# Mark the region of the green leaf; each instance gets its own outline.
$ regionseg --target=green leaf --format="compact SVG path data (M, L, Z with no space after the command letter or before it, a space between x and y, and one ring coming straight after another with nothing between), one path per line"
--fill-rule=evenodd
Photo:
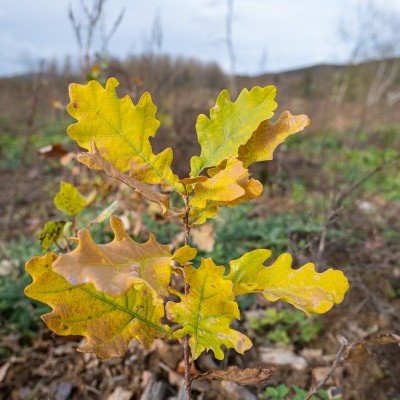
M81 194L75 186L67 182L61 181L60 184L60 188L59 192L55 195L54 199L54 203L57 209L66 214L70 216L75 216L79 214L85 207L87 202L86 198Z
M288 387L284 384L281 384L277 387L278 395L283 398L287 395L288 395L289 391Z
M70 84L70 97L71 101L67 108L70 115L79 121L69 126L68 135L82 147L91 151L91 143L93 139L102 156L119 170L123 172L130 170L132 178L151 184L161 183L173 187L178 191L182 191L182 186L178 181L178 177L171 171L171 164L173 157L172 149L168 148L158 154L154 154L149 139L155 135L160 123L155 117L156 109L149 93L144 93L136 106L129 97L118 98L115 88L120 84L115 78L109 78L104 89L98 81L91 81L86 85Z
M168 302L166 308L168 318L173 322L180 324L181 328L173 333L178 339L190 334L189 342L193 359L197 359L204 350L212 350L218 360L222 360L225 356L220 346L224 345L228 348L233 348L238 352L242 354L252 346L249 338L241 333L230 328L232 321L240 317L238 305L233 299L232 283L223 277L224 267L216 266L211 259L202 259L200 267L197 269L191 266L184 267L185 281L190 287L189 293L186 295L170 289L172 293L176 295L181 299L181 303Z
M26 265L26 270L32 276L33 281L25 290L25 295L48 305L52 308L52 312L47 314L42 317L48 327L58 335L78 335L86 337L86 342L77 349L83 352L93 352L102 358L106 358L124 355L132 339L136 339L146 347L150 346L154 338L160 338L170 335L168 326L162 324L161 320L164 316L163 300L156 296L153 290L144 285L140 289L130 288L125 294L118 296L112 296L96 290L92 284L73 285L61 276L53 271L52 265L57 256L53 252L41 257L33 257Z
M265 395L266 394L270 396L277 397L278 395L278 390L276 388L272 387L267 387L265 391Z
M202 114L198 116L196 127L198 138L201 148L201 152L200 156L194 156L191 160L191 176L197 176L205 168L216 166L226 159L232 157L237 157L239 147L247 142L262 121L269 119L273 116L273 112L276 108L277 104L274 100L276 93L276 88L273 86L267 86L263 88L259 87L254 87L250 91L243 89L235 102L231 102L228 91L224 89L218 97L215 106L210 111L210 118Z
M50 221L45 224L43 229L39 232L39 238L41 245L42 252L45 252L52 244L57 242L63 235L63 232L66 221Z

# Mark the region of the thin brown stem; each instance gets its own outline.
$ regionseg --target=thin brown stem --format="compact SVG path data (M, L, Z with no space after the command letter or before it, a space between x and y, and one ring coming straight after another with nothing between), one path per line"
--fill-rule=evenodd
M63 237L65 241L66 245L64 251L64 252L68 251L72 251L72 247L68 239L64 234Z
M342 343L328 372L325 376L321 381L315 383L309 391L307 395L304 400L310 400L312 396L316 395L321 388L325 385L332 376L337 367L338 366L342 356L346 350L350 347L351 347L350 343L344 338L341 338Z
M183 340L184 360L185 372L184 377L185 400L192 400L191 391L191 386L192 382L191 375L191 354L189 344L189 335L186 335ZM190 211L189 198L185 185L185 193L183 198L185 205L185 214L183 219L184 225L184 244L188 246L189 237L190 233L189 216ZM184 288L184 292L187 296L189 292L189 285L187 284L185 279Z
M75 215L73 216L72 217L72 231L74 236L77 237L78 231L76 217Z

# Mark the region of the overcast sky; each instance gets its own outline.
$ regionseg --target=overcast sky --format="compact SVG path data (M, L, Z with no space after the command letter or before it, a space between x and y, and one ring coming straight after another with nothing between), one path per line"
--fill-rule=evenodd
M236 72L244 74L256 74L268 71L286 70L319 63L339 63L346 60L346 47L338 32L340 21L348 21L348 17L363 0L235 0L232 28L232 36L236 58ZM109 50L112 55L123 57L129 54L138 54L144 51L150 38L152 26L158 12L162 30L162 52L187 57L193 57L205 61L217 61L225 70L229 70L229 60L225 39L225 21L227 10L227 0L107 0L105 10L104 28L109 29L120 11L125 8L125 16L110 43ZM78 50L71 25L68 19L68 4L71 3L76 15L80 14L79 0L0 0L0 75L11 75L25 72L37 64L38 60L54 58L62 61L67 54L76 57ZM400 0L375 0L380 2L400 9ZM89 5L92 0L85 0Z

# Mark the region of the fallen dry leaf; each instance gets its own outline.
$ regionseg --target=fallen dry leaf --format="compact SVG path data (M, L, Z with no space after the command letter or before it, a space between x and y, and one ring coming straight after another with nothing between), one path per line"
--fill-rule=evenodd
M65 149L63 145L59 143L57 143L48 145L42 147L37 150L37 154L44 157L49 158L61 159L64 156L69 153L69 150Z
M206 224L199 227L193 228L191 232L193 243L199 250L207 252L212 252L214 248L215 243L214 230L212 224Z
M400 346L400 336L396 334L392 333L381 333L372 335L364 339L359 342L353 344L348 352L346 359L348 361L358 363L363 363L368 355L369 354L368 349L368 345L391 345L396 344Z
M206 379L210 379L222 381L230 381L234 382L238 385L242 386L251 385L257 385L264 384L275 371L275 368L265 368L261 367L257 368L252 368L240 369L236 366L232 366L225 370L220 370L216 369L210 370L205 373L193 377L193 379L197 379L199 380Z

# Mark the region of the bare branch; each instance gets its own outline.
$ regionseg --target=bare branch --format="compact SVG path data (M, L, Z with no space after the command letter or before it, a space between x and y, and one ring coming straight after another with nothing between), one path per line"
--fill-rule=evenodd
M355 181L351 182L336 194L330 193L328 208L325 215L325 219L319 239L318 244L318 249L316 258L316 262L320 261L324 253L328 231L330 227L343 209L343 203L351 194L362 186L366 182L378 173L390 167L394 164L400 161L400 154L387 160L384 160L374 168L366 172L362 177Z
M312 396L316 395L320 389L324 386L333 375L334 372L339 364L341 360L342 356L346 350L352 346L344 337L340 337L341 345L329 370L325 377L319 382L313 384L304 400L310 400Z
M237 85L235 76L236 72L236 57L234 49L232 34L233 14L234 4L234 0L227 0L227 11L225 24L226 38L226 43L228 51L230 62L230 70L231 88L231 92L236 93L237 91Z

